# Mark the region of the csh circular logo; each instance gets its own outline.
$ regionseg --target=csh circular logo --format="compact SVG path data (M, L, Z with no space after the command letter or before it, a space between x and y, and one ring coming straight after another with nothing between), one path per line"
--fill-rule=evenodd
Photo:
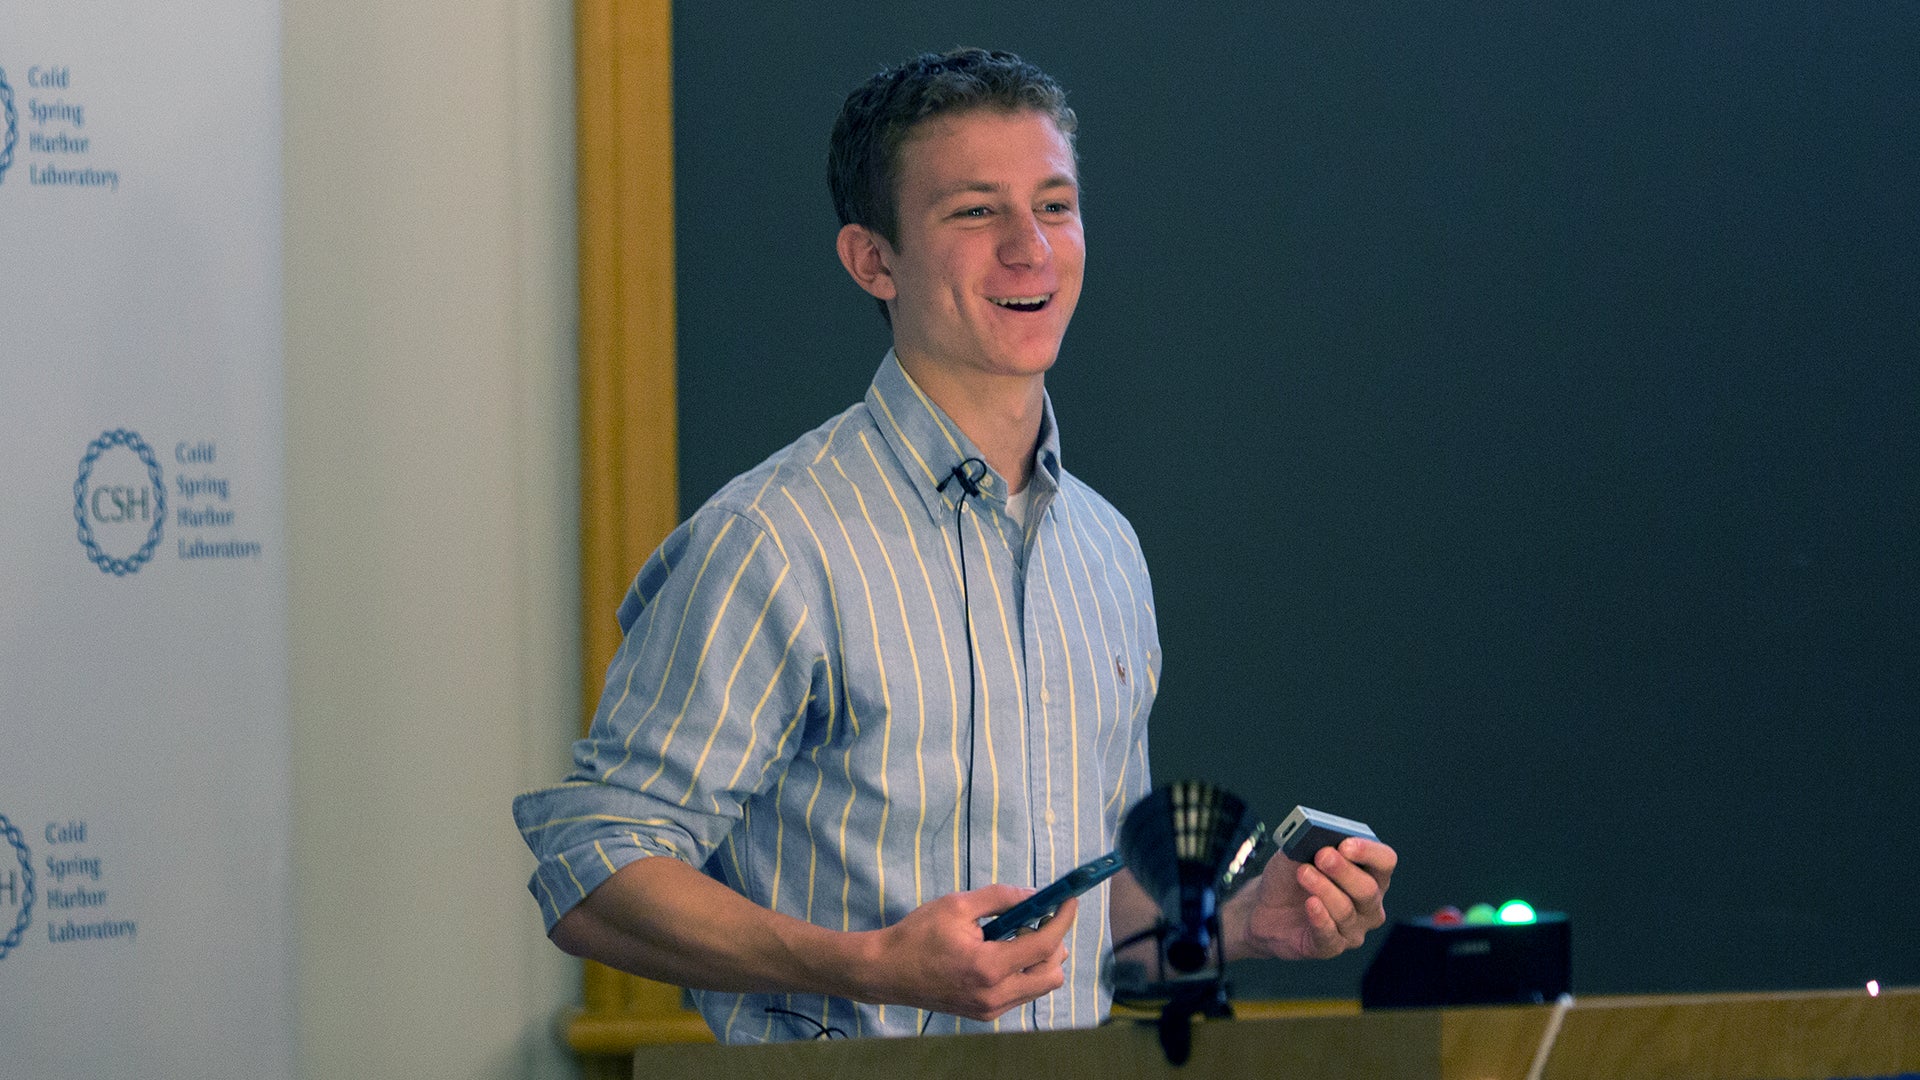
M166 516L165 485L157 459L149 446L135 433L124 428L105 432L91 443L81 461L74 489L74 516L78 526L77 537L90 558L104 572L123 577L136 572L150 559L161 540Z
M31 853L22 836L4 814L0 814L0 833L10 845L18 865L17 869L0 856L0 928L12 924L4 937L0 937L0 959L4 959L21 941L30 923L32 907L35 896ZM10 921L6 916L11 912L15 913Z
M12 161L13 152L17 141L17 115L10 86L6 80L4 69L0 69L0 113L4 114L4 136L0 138L0 182L4 181L5 174Z

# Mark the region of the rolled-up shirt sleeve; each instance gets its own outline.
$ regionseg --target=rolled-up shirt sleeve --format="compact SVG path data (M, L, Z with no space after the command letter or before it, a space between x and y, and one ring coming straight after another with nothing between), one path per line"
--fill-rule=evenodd
M795 750L795 733L815 695L814 679L825 677L824 651L805 592L777 537L756 521L728 510L707 510L682 525L644 566L619 611L624 641L615 655L591 730L574 748L575 769L563 784L522 795L514 801L515 820L538 863L529 885L550 929L563 915L627 863L649 856L670 856L702 868L739 819L747 801Z

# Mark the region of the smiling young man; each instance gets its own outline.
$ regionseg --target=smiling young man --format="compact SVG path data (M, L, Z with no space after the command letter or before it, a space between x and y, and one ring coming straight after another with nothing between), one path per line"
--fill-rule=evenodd
M1063 466L1045 383L1079 296L1085 259L1071 113L1053 79L1011 54L962 50L915 58L854 90L835 125L829 162L842 264L887 314L895 341L862 401L729 484L676 531L642 568L618 615L626 637L569 781L515 800L516 821L540 862L531 884L555 941L568 951L691 988L711 1027L724 1041L1095 1025L1110 1006L1112 942L1152 922L1153 907L1125 875L1069 904L1036 932L985 942L978 923L1113 845L1122 815L1149 788L1146 730L1161 663L1146 565L1126 519ZM1395 855L1386 845L1351 839L1310 866L1276 866L1226 906L1223 932L1231 956L1337 955L1379 925Z

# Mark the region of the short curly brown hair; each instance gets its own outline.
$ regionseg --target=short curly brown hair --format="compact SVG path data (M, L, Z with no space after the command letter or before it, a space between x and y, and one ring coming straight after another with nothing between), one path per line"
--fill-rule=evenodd
M832 130L828 160L829 187L841 225L859 224L875 231L897 248L899 236L896 198L900 149L914 128L933 116L979 109L1007 112L1034 111L1049 117L1072 146L1077 120L1060 85L1042 69L1009 52L962 48L939 54L925 53L879 73L849 94Z

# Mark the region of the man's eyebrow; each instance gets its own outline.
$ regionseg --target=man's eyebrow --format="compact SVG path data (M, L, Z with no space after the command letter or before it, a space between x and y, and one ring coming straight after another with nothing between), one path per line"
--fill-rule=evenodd
M941 201L962 194L1005 194L1009 191L1008 185L981 180L957 182L935 192L935 201ZM1064 188L1077 190L1078 184L1075 178L1066 174L1056 174L1039 183L1037 191L1052 191Z
M961 181L938 190L935 194L936 199L946 199L956 195L973 193L984 194L999 194L1007 190L1006 186L985 181Z

